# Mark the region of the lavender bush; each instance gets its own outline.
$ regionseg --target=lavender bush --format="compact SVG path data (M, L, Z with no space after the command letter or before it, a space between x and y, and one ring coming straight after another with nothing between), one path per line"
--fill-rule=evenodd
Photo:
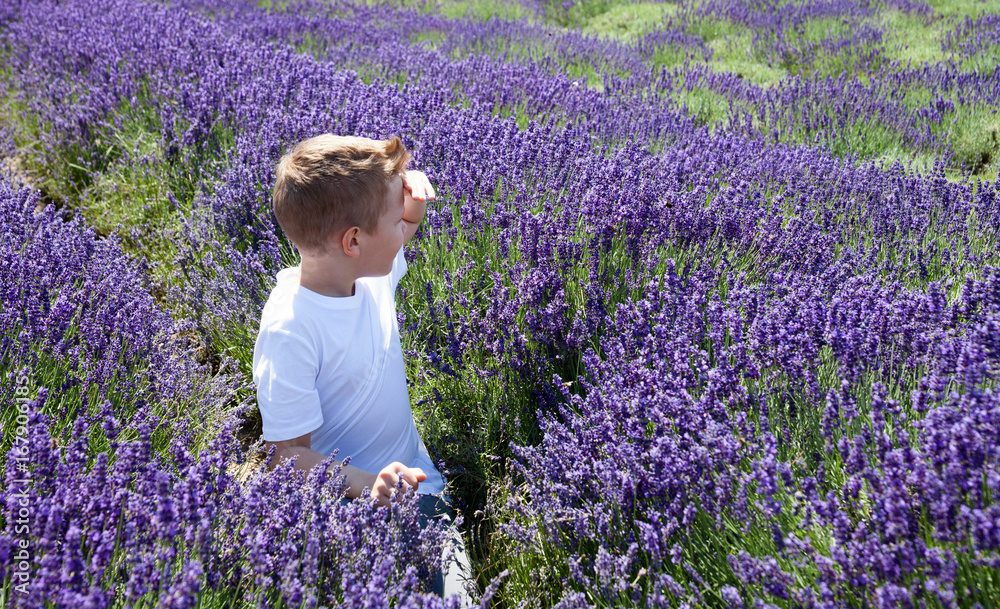
M224 413L210 410L225 403L233 389L221 378L213 382L189 354L191 325L173 322L149 292L149 282L142 262L127 259L114 239L100 239L75 216L67 220L52 204L44 205L37 192L5 179L0 184L3 248L0 252L0 278L5 287L3 312L0 316L3 346L0 358L6 373L0 381L0 395L8 404L14 400L17 378L27 370L33 385L58 389L58 399L49 401L61 424L72 427L74 419L93 410L101 403L113 404L114 415L123 422L132 418L136 409L154 400L175 404L172 410L204 419L210 425ZM4 424L12 423L13 411L4 410ZM10 436L4 436L4 448L10 448Z
M76 439L63 447L51 441L53 418L41 413L51 395L43 388L26 410L31 469L18 471L11 451L3 493L5 530L0 536L0 560L6 606L27 607L127 606L188 607L200 604L244 604L258 606L308 606L338 601L347 606L387 605L391 598L400 606L442 606L442 599L425 593L432 569L439 568L443 531L436 525L421 531L416 524L418 510L411 496L393 504L391 517L368 502L341 503L343 479L320 468L307 478L287 464L265 476L260 470L241 480L232 470L240 450L235 434L238 420L233 418L197 457L184 437L190 433L191 419L172 427L173 443L159 455L152 450L151 437L162 422L145 408L138 423L119 428L109 403L93 421L111 439L107 450L92 455L85 418L75 426Z

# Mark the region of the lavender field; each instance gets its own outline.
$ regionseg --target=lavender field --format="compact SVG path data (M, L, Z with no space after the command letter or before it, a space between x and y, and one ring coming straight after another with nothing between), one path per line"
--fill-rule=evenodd
M483 606L505 607L990 608L1000 604L1000 5L979 0L522 0L503 4L477 0L0 0L0 452L0 607L458 607L462 601L429 593L447 531L437 525L420 531L412 495L382 509L364 501L342 502L342 478L283 467L266 474L250 365L260 314L278 270L298 260L269 207L275 163L288 146L321 132L402 139L439 194L411 245L397 301L414 418L456 501L473 569L470 597Z

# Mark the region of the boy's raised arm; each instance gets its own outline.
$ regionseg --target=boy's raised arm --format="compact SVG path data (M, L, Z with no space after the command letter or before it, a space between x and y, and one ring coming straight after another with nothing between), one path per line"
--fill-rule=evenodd
M408 243L415 233L426 212L427 200L435 198L436 194L426 175L419 171L409 170L403 177L404 199L404 210L403 219L406 224L406 231L404 237L404 245Z

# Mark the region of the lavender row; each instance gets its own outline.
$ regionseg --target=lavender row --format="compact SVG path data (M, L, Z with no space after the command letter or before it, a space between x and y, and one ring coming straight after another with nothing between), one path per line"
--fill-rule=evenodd
M471 104L484 110L519 115L523 120L583 122L606 141L675 141L697 136L698 128L669 97L654 92L656 87L669 87L670 82L653 74L633 50L578 37L562 56L564 61L590 63L591 57L610 45L622 59L600 76L604 81L605 94L589 89L585 77L569 77L549 59L534 61L511 61L510 52L497 57L487 53L468 53L468 48L484 48L478 40L511 30L528 37L547 38L545 29L495 20L484 23L472 20L450 21L406 9L372 8L343 2L332 8L307 1L288 5L283 12L262 11L253 3L235 0L222 11L214 4L186 2L184 6L214 15L221 12L218 22L225 31L251 41L263 39L302 45L327 62L388 81L407 82L420 91L434 91L448 105ZM424 31L439 32L444 37L439 50L409 40ZM622 70L633 75L618 77L614 73Z
M508 505L493 507L510 519L506 532L515 543L546 539L540 551L565 557L566 563L543 562L549 571L530 574L535 584L556 591L568 605L623 602L653 605L722 603L733 606L788 602L807 607L896 606L925 602L953 606L986 603L997 592L988 575L1000 565L1000 541L994 526L1000 511L994 500L1000 481L995 451L1000 422L995 383L1000 366L997 340L999 271L986 268L982 281L969 277L955 302L949 303L941 285L925 293L882 282L877 276L855 276L829 295L821 277L795 273L751 286L730 274L728 298L721 300L715 290L720 272L706 264L684 277L669 263L664 279L641 286L641 298L620 306L599 350L584 357L587 373L581 394L565 394L569 406L544 422L545 442L518 450L526 488L512 489Z
M459 605L426 593L433 570L439 568L444 531L436 524L422 530L416 526L419 510L412 496L395 502L390 514L366 501L342 502L342 478L332 474L304 476L287 464L266 475L260 470L238 478L234 469L244 456L235 438L240 421L233 417L199 455L191 452L183 440L195 420L167 423L140 406L135 423L119 426L108 402L90 424L99 425L110 440L106 450L95 453L88 446L92 435L81 417L74 427L74 440L63 446L50 441L59 418L41 413L58 395L42 387L36 400L24 407L31 468L18 473L14 450L8 455L2 500L4 529L0 536L0 574L9 607L124 607L142 604L166 607L189 607L210 603L229 604L235 599L257 607L298 606L335 602L348 607L373 606L438 607ZM151 437L165 424L174 438L167 452L155 453Z
M997 49L1000 44L1000 15L986 13L975 19L968 16L951 31L946 36L942 43L942 48L946 50L958 49L961 53L967 56L974 56L981 53L993 52L995 58Z
M0 251L0 282L5 286L0 325L3 331L0 361L11 374L0 380L0 397L7 403L13 400L16 371L43 369L55 363L58 371L47 381L59 383L60 394L76 393L81 413L112 395L129 397L127 401L143 403L155 396L168 400L201 393L196 379L204 372L192 357L177 357L189 348L190 325L172 320L170 315L160 309L151 293L146 270L142 263L128 260L114 238L100 239L74 216L68 219L51 204L43 204L37 192L20 188L5 179L0 184L0 213L4 246ZM61 415L71 422L76 415L70 402ZM123 409L118 416L131 414Z
M880 59L884 31L872 23L879 14L893 11L930 20L936 15L934 9L920 0L896 2L840 0L829 2L803 2L786 5L775 2L750 3L737 0L709 0L704 2L693 2L689 8L693 18L716 18L747 27L752 31L751 49L753 53L767 58L774 65L785 65L806 73L817 67L816 62L822 54L833 55L848 54L864 60L864 64L871 65L872 60ZM834 20L838 23L828 28L826 38L821 35L808 36L806 30L812 22L827 23Z
M643 59L648 59L665 44L679 44L691 48L695 56L708 57L711 53L700 39L674 30L658 28L649 33L639 44L634 45L546 25L496 16L484 20L471 17L448 19L433 11L433 7L373 6L350 1L330 3L302 0L261 10L258 5L237 0L220 3L207 3L196 0L170 3L202 12L221 25L238 28L251 38L262 39L281 38L319 54L327 52L330 46L341 46L349 39L368 45L383 44L394 41L432 48L451 58L462 59L470 53L503 58L507 63L539 64L554 72L566 65L595 67L600 72L634 72L647 67ZM320 40L311 35L318 32L325 34Z
M372 11L346 3L324 13L309 3L289 5L287 13L268 13L238 2L230 2L221 22L229 30L251 37L294 42L309 41L308 48L325 60L373 73L388 80L400 79L451 94L453 103L469 99L531 118L582 121L594 116L615 116L611 121L588 121L587 129L610 141L683 141L693 130L676 116L687 94L702 89L731 102L722 125L727 129L751 135L766 135L776 141L822 142L839 154L879 155L891 142L915 151L948 152L957 136L947 130L948 119L991 111L999 102L996 70L985 74L953 63L923 65L912 69L891 61L877 49L884 33L867 22L880 9L893 8L930 18L927 7L918 3L889 7L852 3L808 3L790 11L774 6L752 10L738 3L708 3L684 7L678 17L634 46L613 45L615 65L597 63L604 91L588 91L585 80L552 70L550 60L512 64L478 55L453 59L454 55L484 48L475 42L485 36L516 31L507 43L542 38L543 29L494 20L484 24L474 20L450 21L404 9ZM802 72L767 89L749 82L740 75L712 71L710 64L695 63L664 70L648 66L651 40L662 38L690 46L685 30L697 29L700 20L721 18L749 26L753 30L752 51L777 67L792 60ZM783 33L800 27L811 18L845 18L844 38L831 38L790 49ZM560 63L572 64L581 52L588 58L596 42L575 37L559 55ZM811 74L808 62L822 59L850 63L852 70ZM439 50L406 43L420 32L433 32L444 37ZM978 160L960 150L954 166L979 171Z

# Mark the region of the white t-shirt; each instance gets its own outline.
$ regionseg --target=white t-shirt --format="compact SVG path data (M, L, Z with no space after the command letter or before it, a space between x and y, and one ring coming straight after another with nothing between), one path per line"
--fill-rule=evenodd
M253 374L263 425L263 436L266 441L283 441L310 433L311 448L328 457L336 448L338 461L350 456L352 465L374 474L395 461L424 470L428 478L417 488L421 494L440 494L445 485L415 426L409 399L395 307L395 288L408 267L401 247L388 276L356 279L353 297L326 297L299 285L299 267L284 268L277 275L277 283L264 306L253 356Z

